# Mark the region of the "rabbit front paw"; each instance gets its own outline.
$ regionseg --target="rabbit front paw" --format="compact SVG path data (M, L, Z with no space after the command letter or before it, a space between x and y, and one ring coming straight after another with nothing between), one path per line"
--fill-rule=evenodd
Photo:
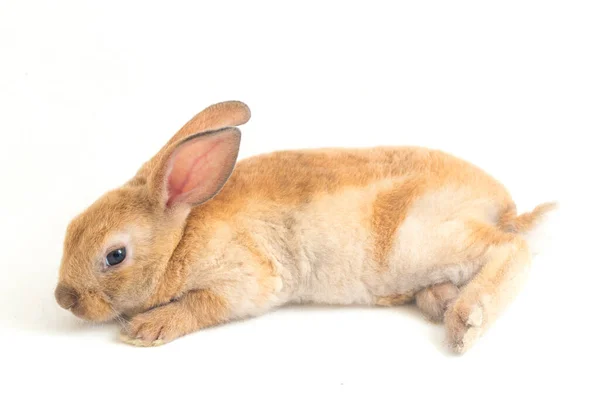
M128 344L141 347L147 347L158 346L169 342L187 333L186 326L189 325L184 315L180 312L175 304L170 304L136 315L123 330L120 337L122 341Z

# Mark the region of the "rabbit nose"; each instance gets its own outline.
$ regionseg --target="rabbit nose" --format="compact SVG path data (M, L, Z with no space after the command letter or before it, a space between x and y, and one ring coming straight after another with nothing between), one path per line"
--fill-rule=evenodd
M63 308L68 310L77 304L79 297L76 291L71 287L61 283L59 283L55 291L55 297L58 304Z

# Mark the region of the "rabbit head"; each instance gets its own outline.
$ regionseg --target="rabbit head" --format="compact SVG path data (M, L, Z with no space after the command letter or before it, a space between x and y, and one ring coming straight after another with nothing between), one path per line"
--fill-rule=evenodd
M172 255L182 237L188 215L191 208L209 200L219 192L232 172L238 155L241 133L235 126L245 124L250 118L250 111L244 103L233 101L215 104L196 115L151 159L140 168L135 177L120 187L105 194L72 220L67 228L55 296L59 305L81 318L96 321L110 320L121 314L133 314L163 302L183 284L183 277L173 278L165 274Z

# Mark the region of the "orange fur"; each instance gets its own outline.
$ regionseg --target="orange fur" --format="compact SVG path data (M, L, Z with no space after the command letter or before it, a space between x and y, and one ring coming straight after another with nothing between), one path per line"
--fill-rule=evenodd
M382 269L387 266L387 257L393 245L394 236L397 229L402 223L406 216L413 201L427 189L426 184L423 180L414 178L402 182L388 190L379 192L373 204L372 221L372 227L375 244L374 253L374 258Z
M389 296L381 297L377 298L375 304L381 306L394 306L406 304L414 300L414 296L407 294L400 294L398 295Z
M123 340L131 344L145 346L149 344L155 346L200 329L216 325L227 320L227 305L224 298L205 289L187 293L175 303L170 303L133 317L128 333L131 336L124 336Z
M504 295L497 289L510 284L526 264L527 248L519 234L530 230L551 207L545 204L526 214L519 215L505 187L472 164L440 151L413 147L382 147L366 149L331 149L283 151L252 157L236 163L240 133L233 126L244 124L251 118L249 108L239 101L214 104L195 116L121 187L108 192L72 221L67 230L56 297L59 304L85 319L108 320L123 315L132 318L124 330L124 340L137 345L158 345L205 327L265 312L284 303L310 301L340 304L354 303L396 305L414 301L434 321L444 317L453 348L458 351L468 348L483 326L478 313L483 313L486 325L494 319ZM102 257L116 246L127 246L128 256L119 267L107 268ZM204 160L213 160L205 166L197 164Z

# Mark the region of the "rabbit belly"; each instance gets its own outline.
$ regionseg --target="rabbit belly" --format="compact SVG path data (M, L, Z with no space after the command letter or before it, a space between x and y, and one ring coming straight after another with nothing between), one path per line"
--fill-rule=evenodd
M292 301L332 304L379 304L382 298L396 297L404 301L413 296L418 290L437 283L448 282L461 285L468 281L482 265L483 248L465 252L471 232L469 222L473 221L494 224L501 206L491 197L473 197L469 190L447 188L425 194L413 202L390 238L391 245L384 260L377 259L377 245L371 216L373 203L381 189L380 184L369 188L346 190L343 194L327 196L313 203L295 218L297 222L295 230L300 242L295 246L299 255L288 276L292 281L286 286L295 288L291 296Z

